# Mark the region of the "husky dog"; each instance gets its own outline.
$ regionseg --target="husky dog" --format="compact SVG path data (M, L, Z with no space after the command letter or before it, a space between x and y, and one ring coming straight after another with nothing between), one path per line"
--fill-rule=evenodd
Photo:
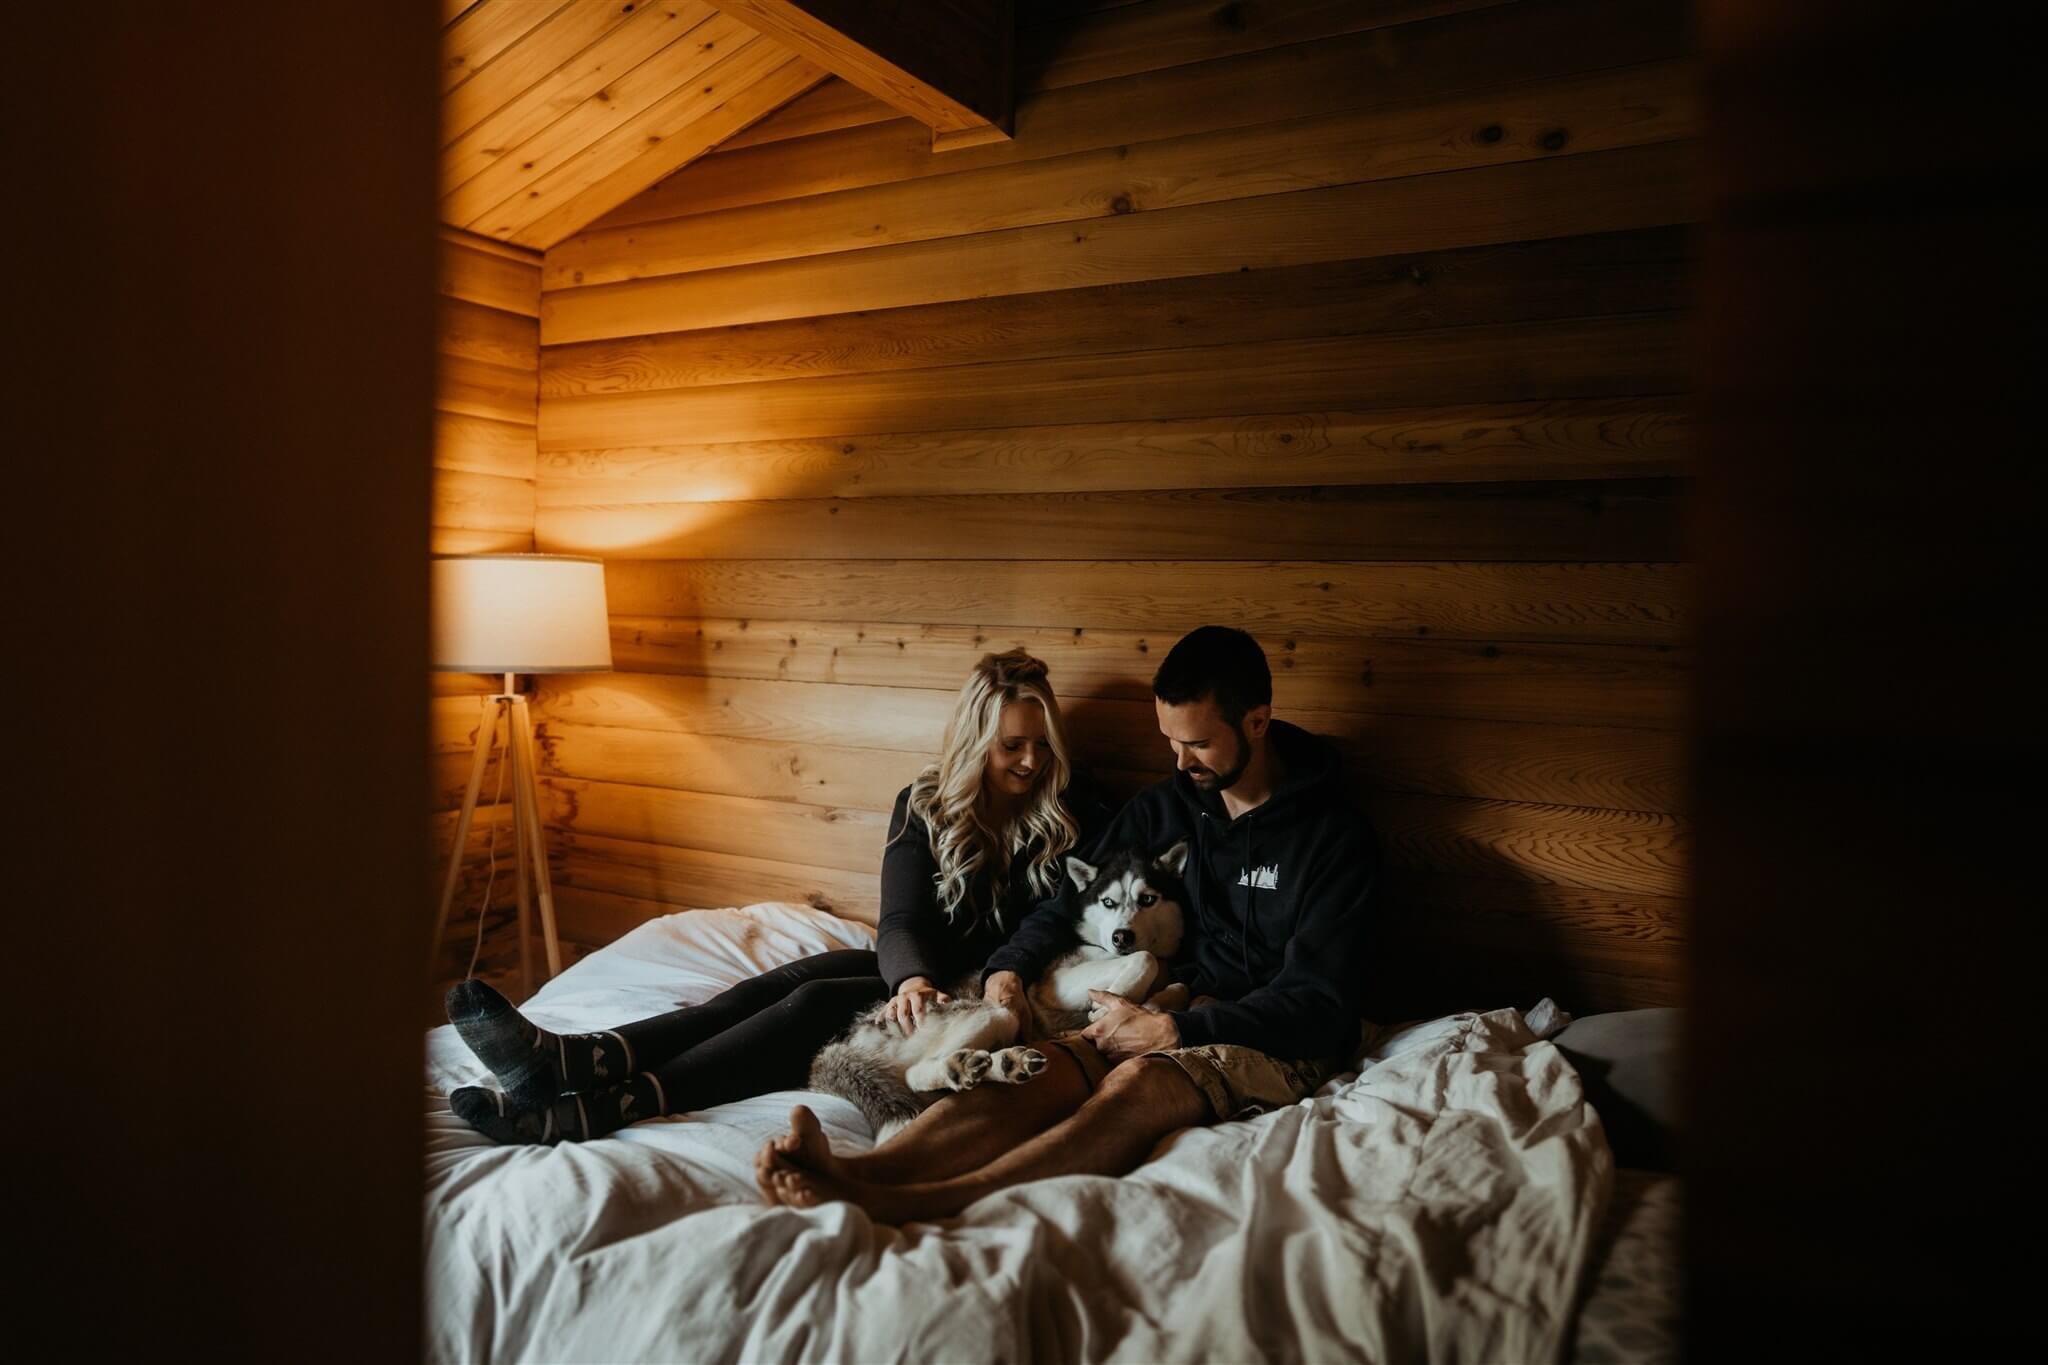
M1044 1068L1044 1054L1017 1044L1017 1021L1011 1012L981 1000L979 978L970 978L949 992L954 998L927 1011L924 1022L906 1038L880 1019L886 1004L860 1016L842 1038L822 1049L814 1061L808 1083L812 1089L841 1096L859 1107L883 1141L946 1091L968 1090L986 1081L1021 1084ZM1184 870L1189 846L1183 840L1154 859L1138 849L1124 850L1098 868L1069 855L1064 868L1080 895L1081 912L1075 926L1080 943L1055 961L1029 995L1043 1035L1052 1036L1079 1028L1096 1014L1088 992L1097 989L1142 1002L1163 973L1162 960L1177 952L1183 934Z

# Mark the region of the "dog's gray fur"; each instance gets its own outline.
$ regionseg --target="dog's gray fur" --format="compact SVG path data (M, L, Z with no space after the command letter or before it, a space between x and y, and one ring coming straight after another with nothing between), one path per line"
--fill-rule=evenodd
M1015 1015L982 1001L978 977L953 985L951 1000L928 1009L923 1023L907 1038L881 1019L887 1003L859 1017L844 1036L819 1052L810 1071L809 1088L841 1096L860 1108L882 1141L945 1092L970 1089L985 1080L1021 1084L1045 1067L1044 1054L1017 1044ZM1122 852L1098 868L1069 855L1065 869L1080 894L1079 945L1056 960L1030 994L1042 1036L1054 1036L1081 1027L1097 1013L1087 992L1100 989L1139 1002L1150 994L1167 959L1180 948L1186 892L1181 877L1189 848L1184 840L1154 859L1135 849Z

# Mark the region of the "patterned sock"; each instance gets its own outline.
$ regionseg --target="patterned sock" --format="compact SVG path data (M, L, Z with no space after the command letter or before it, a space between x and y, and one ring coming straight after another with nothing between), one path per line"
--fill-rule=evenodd
M665 1099L659 1081L649 1073L642 1073L624 1083L582 1094L564 1095L536 1110L519 1110L503 1093L480 1087L461 1087L449 1095L450 1109L473 1128L501 1144L551 1144L602 1137L632 1123L665 1114Z
M518 1111L534 1111L548 1105L565 1092L579 1092L614 1083L634 1071L631 1045L615 1032L559 1036L533 1024L492 987L472 978L450 988L445 1001L449 1020L478 1059L485 1064L504 1087L508 1101Z

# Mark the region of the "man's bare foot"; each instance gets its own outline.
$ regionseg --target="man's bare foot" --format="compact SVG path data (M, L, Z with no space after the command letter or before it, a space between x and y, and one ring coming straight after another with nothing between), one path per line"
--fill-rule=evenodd
M776 1202L788 1207L813 1208L836 1202L850 1203L863 1209L874 1222L899 1225L927 1217L915 1192L890 1186L874 1185L852 1178L807 1170L798 1167L776 1169L772 1177Z
M787 1203L788 1182L776 1177L789 1172L807 1172L842 1180L846 1175L815 1115L807 1106L798 1105L792 1111L789 1131L768 1140L757 1153L755 1164L757 1184L769 1203Z
M820 1188L820 1180L799 1169L777 1169L770 1178L774 1192L774 1202L793 1208L812 1208L836 1198Z
M764 1201L772 1204L781 1202L775 1177L785 1168L779 1146L788 1140L786 1134L765 1141L757 1153L754 1163L756 1182Z
M847 1174L839 1157L834 1153L818 1119L807 1106L799 1105L792 1108L789 1132L770 1141L785 1165L836 1178L844 1178Z

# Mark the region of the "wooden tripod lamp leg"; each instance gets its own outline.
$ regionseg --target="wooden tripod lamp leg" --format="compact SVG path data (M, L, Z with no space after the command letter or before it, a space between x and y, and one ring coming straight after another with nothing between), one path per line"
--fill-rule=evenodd
M525 697L515 695L512 702L512 744L518 748L519 760L515 771L519 780L518 795L525 800L527 811L525 852L530 854L541 918L549 977L559 975L562 969L560 948L547 857L542 808L537 788L537 750L534 739L530 711Z
M507 697L508 718L506 740L501 762L509 765L512 793L514 835L513 859L518 917L517 928L522 1000L531 996L536 986L532 948L532 908L528 864L527 822L531 817L530 806L525 797L517 732L519 698L514 695Z
M438 955L449 917L463 857L478 801L481 781L495 737L502 706L501 697L485 698L480 716L473 759L457 824L430 946L430 964Z

